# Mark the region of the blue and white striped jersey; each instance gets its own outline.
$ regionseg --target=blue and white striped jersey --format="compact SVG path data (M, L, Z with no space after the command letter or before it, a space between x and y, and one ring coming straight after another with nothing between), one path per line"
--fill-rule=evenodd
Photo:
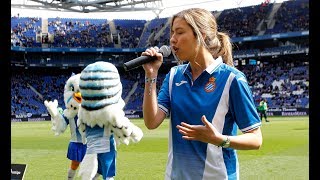
M82 140L81 135L78 129L77 125L77 121L78 119L76 115L75 118L70 120L68 119L64 116L64 118L67 124L69 124L70 130L71 135L70 142L73 142L82 143Z
M220 56L193 82L189 64L175 66L175 72L173 78L170 78L170 73L167 74L158 95L158 104L160 109L170 116L169 144L168 157L165 179L201 180L202 179L239 179L239 170L237 154L235 150L231 148L223 148L198 141L192 141L184 140L176 127L180 122L185 122L194 125L203 125L201 118L203 114L222 134L233 136L237 135L238 127L243 133L259 127L261 123L252 97L252 93L249 87L244 74L237 69L223 63Z
M116 149L113 135L112 134L108 128L107 126L101 127L97 125L93 127L86 125L86 129L87 147L87 154L94 154L110 152L110 149ZM113 148L110 147L112 146Z

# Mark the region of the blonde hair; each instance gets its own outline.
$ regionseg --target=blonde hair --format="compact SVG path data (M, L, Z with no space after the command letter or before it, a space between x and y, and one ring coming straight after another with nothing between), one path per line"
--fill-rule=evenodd
M190 25L197 40L199 45L203 45L212 55L215 59L221 56L225 64L232 66L234 66L233 62L232 53L232 44L229 35L223 32L218 32L218 29L216 19L211 12L204 9L198 8L190 8L177 13L172 17L170 29L172 29L174 19L178 17L184 19ZM205 38L201 35L204 34Z

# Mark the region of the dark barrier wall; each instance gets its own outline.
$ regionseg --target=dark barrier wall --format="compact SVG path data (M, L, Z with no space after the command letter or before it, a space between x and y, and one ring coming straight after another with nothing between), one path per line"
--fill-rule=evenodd
M272 108L267 111L268 116L308 116L309 114L309 108ZM33 114L29 113L25 115L12 115L11 117L11 121L13 122L32 121L50 121L50 116L47 114ZM143 118L143 112L141 111L125 111L126 117L130 119Z
M272 108L268 109L267 114L269 116L308 116L309 114L309 108L273 108L275 109Z

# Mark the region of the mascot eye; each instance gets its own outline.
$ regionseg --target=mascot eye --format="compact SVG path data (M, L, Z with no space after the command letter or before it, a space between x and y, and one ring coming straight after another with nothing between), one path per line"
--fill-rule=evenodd
M78 107L74 107L74 110L78 109L76 108Z
M71 91L74 91L74 86L72 84L70 87Z

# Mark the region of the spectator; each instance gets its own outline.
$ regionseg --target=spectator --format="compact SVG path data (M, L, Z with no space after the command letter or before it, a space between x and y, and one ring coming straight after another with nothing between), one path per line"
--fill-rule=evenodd
M260 114L260 115L261 122L264 116L266 122L269 122L269 120L267 120L267 111L268 109L267 100L264 98L260 101L258 109Z

